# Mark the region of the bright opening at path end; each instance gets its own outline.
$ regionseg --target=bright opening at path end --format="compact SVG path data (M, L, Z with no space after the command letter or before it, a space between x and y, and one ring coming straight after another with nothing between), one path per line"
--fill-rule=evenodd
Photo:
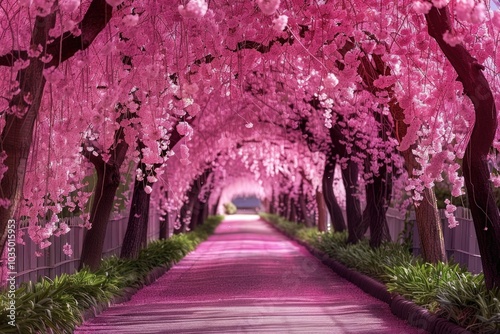
M257 221L261 218L258 215L254 214L236 214L232 215L226 215L224 220L227 221Z

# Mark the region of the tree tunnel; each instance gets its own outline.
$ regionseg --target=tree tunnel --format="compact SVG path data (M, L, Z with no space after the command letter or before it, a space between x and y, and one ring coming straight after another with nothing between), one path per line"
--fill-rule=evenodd
M325 232L328 214L334 231L346 231L352 245L369 235L374 249L388 238L385 214L389 207L416 211L422 252L427 262L447 261L434 189L438 185L446 188L448 225L456 225L452 215L464 194L469 198L489 289L500 284L500 221L492 187L500 185L496 160L499 139L496 106L500 101L498 42L500 15L496 1L358 1L353 5L344 1L307 0L225 1L184 0L173 3L149 0L18 1L7 0L0 13L4 34L0 35L0 216L0 247L5 253L9 222L15 221L18 240L31 243L37 255L52 250L50 238L71 233L69 221L86 230L81 266L99 267L103 237L111 214L128 218L121 258L135 258L145 245L151 208L161 217L160 239L197 228L209 213L220 212L221 205L239 195L254 194L269 211ZM118 188L127 205L115 202ZM72 253L70 244L55 252Z

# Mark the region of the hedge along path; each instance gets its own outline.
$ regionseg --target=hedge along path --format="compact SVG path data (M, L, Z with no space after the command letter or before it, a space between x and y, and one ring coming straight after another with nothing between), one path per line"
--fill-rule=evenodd
M95 318L88 321L78 328L75 333L216 333L228 332L267 333L386 333L409 334L422 332L392 315L386 304L366 294L358 288L337 275L308 252L305 248L281 234L256 216L244 216L240 215L226 218L211 237L154 283L138 292L130 301L113 306Z

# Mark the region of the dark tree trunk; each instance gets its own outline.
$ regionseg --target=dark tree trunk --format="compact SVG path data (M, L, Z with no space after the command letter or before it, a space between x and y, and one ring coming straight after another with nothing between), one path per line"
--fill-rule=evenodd
M198 216L197 226L203 225L208 217L209 213L208 206L209 208L208 202L202 202L201 204L200 213Z
M364 236L359 234L359 229L358 227L362 219L360 202L357 196L358 180L358 167L356 163L350 160L347 162L347 168L342 170L343 181L346 189L346 209L348 233L348 243L357 243Z
M216 215L217 213L218 207L220 203L221 196L219 195L217 199L217 200L212 208L212 212L211 213L212 215Z
M497 125L497 110L491 89L482 71L483 67L470 54L461 43L453 47L444 41L443 34L447 31L452 31L452 25L449 11L447 6L440 9L433 7L426 16L429 33L437 42L445 55L457 72L460 81L463 85L465 94L470 98L474 106L476 118L471 136L465 152L463 163L463 170L469 203L474 222L483 267L483 271L487 288L500 287L500 217L489 179L490 173L488 168L487 157L495 136Z
M304 193L302 187L299 196L297 206L297 213L298 211L297 217L297 221L304 224L309 227L311 226L311 223L309 219L308 220L308 215L306 201L306 196Z
M318 221L317 225L320 232L326 232L327 230L327 216L326 205L325 203L323 194L318 190L316 190L316 201L317 205Z
M346 210L348 234L348 242L352 243L356 243L363 237L359 235L359 224L361 224L361 209L358 197L357 198L358 178L359 173L357 164L350 159L348 159L346 168L341 170L346 193ZM338 125L335 125L331 127L329 132L333 147L332 150L332 155L336 153L343 158L349 157L346 147L344 142L346 139Z
M283 217L284 217L288 219L290 215L290 198L289 194L284 194L283 197L283 206L284 204L283 213Z
M134 259L138 257L140 250L146 246L147 242L147 235L149 216L150 194L147 194L144 189L146 183L136 180L134 184L134 190L132 200L132 204L129 216L126 233L123 242L120 256L121 258Z
M284 210L283 211L284 205L283 200L283 196L280 192L277 197L277 206L276 211L278 215L283 216Z
M208 204L211 193L211 191L209 191L206 195L204 199L204 201L201 201L200 210L200 214L198 215L198 219L196 225L199 226L203 224L205 222L209 215L209 204Z
M182 205L179 216L180 224L180 228L177 233L185 233L188 231L191 220L194 203L193 192L190 190L188 194L188 200Z
M386 214L392 190L392 179L390 174L386 170L386 166L384 165L379 169L380 175L374 177L373 183L368 184L366 188L366 193L370 232L370 245L373 249L379 247L383 241L390 241L391 239L387 223Z
M284 199L284 194L279 193L277 197L278 201L277 212L278 215L283 217L285 216L285 212L284 208L285 208L283 197Z
M169 237L169 227L170 229L169 220L169 214L167 211L163 216L162 214L162 219L160 220L159 239L161 240L168 239Z
M129 145L124 141L124 130L121 126L115 132L113 145L109 152L111 158L105 163L101 154L95 156L84 147L83 154L94 166L97 174L97 183L94 190L94 195L90 211L90 221L92 228L85 233L79 267L81 270L84 266L88 266L92 270L97 270L101 262L104 242L110 215L113 209L115 195L121 181L120 169L125 159ZM130 117L132 113L124 113L119 117L118 122L125 118Z
M287 218L289 221L294 222L298 222L297 215L297 209L296 200L292 198L290 198L289 201L290 205L289 214Z
M160 240L168 239L169 235L170 222L169 221L169 212L165 211L165 213L161 216L160 220L159 237ZM168 191L164 191L166 201L168 198Z
M387 168L384 164L379 171L379 175L373 176L373 182L366 184L365 188L366 192L366 198L367 206L363 212L361 225L359 227L359 231L358 235L364 235L369 227L370 231L370 245L372 248L376 248L380 246L382 242L391 240L391 238L387 223L386 214L392 191L392 178L391 174L387 172Z
M322 181L322 186L324 199L330 215L333 229L336 232L343 232L346 228L344 217L341 209L334 194L333 187L334 174L336 165L336 161L335 157L331 151L326 157L325 166Z
M182 232L186 232L195 228L198 221L198 216L200 212L202 204L199 199L199 196L202 189L203 185L207 183L208 178L212 171L209 167L204 172L197 177L192 183L191 187L187 194L188 200L183 205L180 212L181 230Z
M209 212L208 207L208 203L210 196L211 193L212 187L210 187L211 189L206 193L204 198L201 200L199 200L199 212L197 216L197 219L194 225L194 226L198 226L203 225L205 221L208 217Z
M190 229L193 230L197 227L200 220L200 217L203 217L203 207L204 203L202 202L197 198L194 201L193 205L192 214L190 222Z
M103 163L100 168L96 166L97 176L97 182L95 188L94 197L91 206L90 221L91 225L91 229L86 231L84 238L80 260L79 269L87 266L93 271L98 269L100 265L102 257L103 247L110 215L112 211L116 192L120 183L120 177L119 168Z
M276 202L274 188L272 191L271 199L269 207L269 211L271 214L275 214L277 213L276 204L275 204Z
M150 194L145 193L145 187L150 185L151 189L154 185L146 180L140 181L136 179L134 183L134 189L127 228L123 243L120 258L136 258L141 248L146 246L147 242L147 233L149 218L149 214ZM170 136L168 147L161 152L161 156L165 156L183 137L173 127L173 131ZM148 170L145 163L142 160L142 153L138 168L142 170L142 175L156 175L155 170L161 167L161 164L154 165L152 170ZM137 143L139 153L146 147L140 139ZM138 101L139 106L142 101Z

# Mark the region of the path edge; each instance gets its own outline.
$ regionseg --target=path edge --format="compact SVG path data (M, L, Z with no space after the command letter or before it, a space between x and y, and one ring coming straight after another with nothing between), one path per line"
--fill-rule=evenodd
M462 327L444 318L437 316L426 309L403 297L398 294L392 294L388 292L386 286L382 283L368 276L346 266L340 262L331 258L325 253L313 247L292 235L287 233L265 219L260 218L266 223L273 228L290 239L302 246L311 254L337 274L355 285L366 293L388 304L393 314L399 318L406 321L409 325L426 331L432 334L474 334Z

